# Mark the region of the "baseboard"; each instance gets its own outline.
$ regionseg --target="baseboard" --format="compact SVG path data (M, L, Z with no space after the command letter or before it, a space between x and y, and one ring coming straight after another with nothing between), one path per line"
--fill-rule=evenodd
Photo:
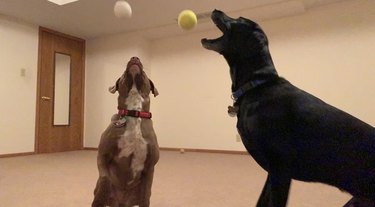
M245 151L240 151L222 150L203 149L181 148L172 148L160 147L159 149L162 151L169 151L186 152L192 152L211 153L232 154L235 154L245 155L249 154ZM0 154L0 158L16 157L21 156L35 155L37 153L33 152L23 152L25 153L20 153L4 154ZM82 149L92 151L97 151L98 149L99 148L89 147L85 147Z
M245 155L249 154L245 151L240 151L224 150L220 150L206 149L202 149L184 148L172 148L160 147L160 150L165 151L177 151L182 153L187 152L195 152L208 153L212 153L229 154L233 154Z
M98 149L99 148L91 147L85 147L82 149L92 151L97 151Z
M20 153L4 154L0 154L0 158L7 158L12 157L25 156L37 154L34 152L23 152L25 153Z
M183 148L174 148L160 147L159 150L164 151L175 151L183 153L186 152L194 152L209 153L213 153L230 154L235 154L244 155L248 155L248 152L244 151L239 151L225 150L221 150L203 149ZM84 150L87 150L94 151L98 150L98 148L90 147L85 147Z

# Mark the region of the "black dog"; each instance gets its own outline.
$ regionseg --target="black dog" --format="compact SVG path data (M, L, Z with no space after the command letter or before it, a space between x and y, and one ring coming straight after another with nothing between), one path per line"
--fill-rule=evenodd
M268 41L265 34L258 24L242 17L235 19L229 17L220 11L214 10L211 17L213 21L223 33L222 37L214 40L202 39L202 45L207 49L215 51L223 55L230 67L233 97L236 101L231 111L237 108L237 128L242 138L243 143L247 150L262 168L268 172L268 177L257 204L258 207L281 207L286 206L291 179L304 181L325 183L336 187L353 195L352 199L344 207L370 207L375 206L375 128L348 114L297 88L277 74L268 47Z

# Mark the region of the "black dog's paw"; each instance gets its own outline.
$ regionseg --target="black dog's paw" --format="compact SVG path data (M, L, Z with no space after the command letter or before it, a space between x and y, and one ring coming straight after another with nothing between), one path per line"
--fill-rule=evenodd
M232 117L236 116L238 112L238 106L228 106L228 115Z

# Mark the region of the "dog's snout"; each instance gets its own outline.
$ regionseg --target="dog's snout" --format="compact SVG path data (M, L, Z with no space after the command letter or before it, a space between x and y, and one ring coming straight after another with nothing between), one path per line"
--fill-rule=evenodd
M224 14L221 10L215 9L214 9L211 14L211 19L213 19L218 18L218 17L223 15Z
M223 13L221 10L215 9L214 9L212 13Z

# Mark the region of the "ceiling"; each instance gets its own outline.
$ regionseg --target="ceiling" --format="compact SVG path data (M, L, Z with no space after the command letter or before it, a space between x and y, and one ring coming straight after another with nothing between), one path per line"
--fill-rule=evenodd
M118 0L81 0L60 6L45 0L0 0L0 14L7 17L58 31L85 39L95 38L106 35L121 33L138 33L146 38L154 39L177 35L185 33L177 25L176 19L180 11L186 9L190 9L204 18L198 18L198 24L193 31L201 31L210 29L214 27L209 20L209 12L216 8L222 10L232 16L243 16L258 21L300 14L311 8L346 0L229 0L127 0L132 8L133 14L131 18L127 19L122 19L116 18L113 12L114 3Z

